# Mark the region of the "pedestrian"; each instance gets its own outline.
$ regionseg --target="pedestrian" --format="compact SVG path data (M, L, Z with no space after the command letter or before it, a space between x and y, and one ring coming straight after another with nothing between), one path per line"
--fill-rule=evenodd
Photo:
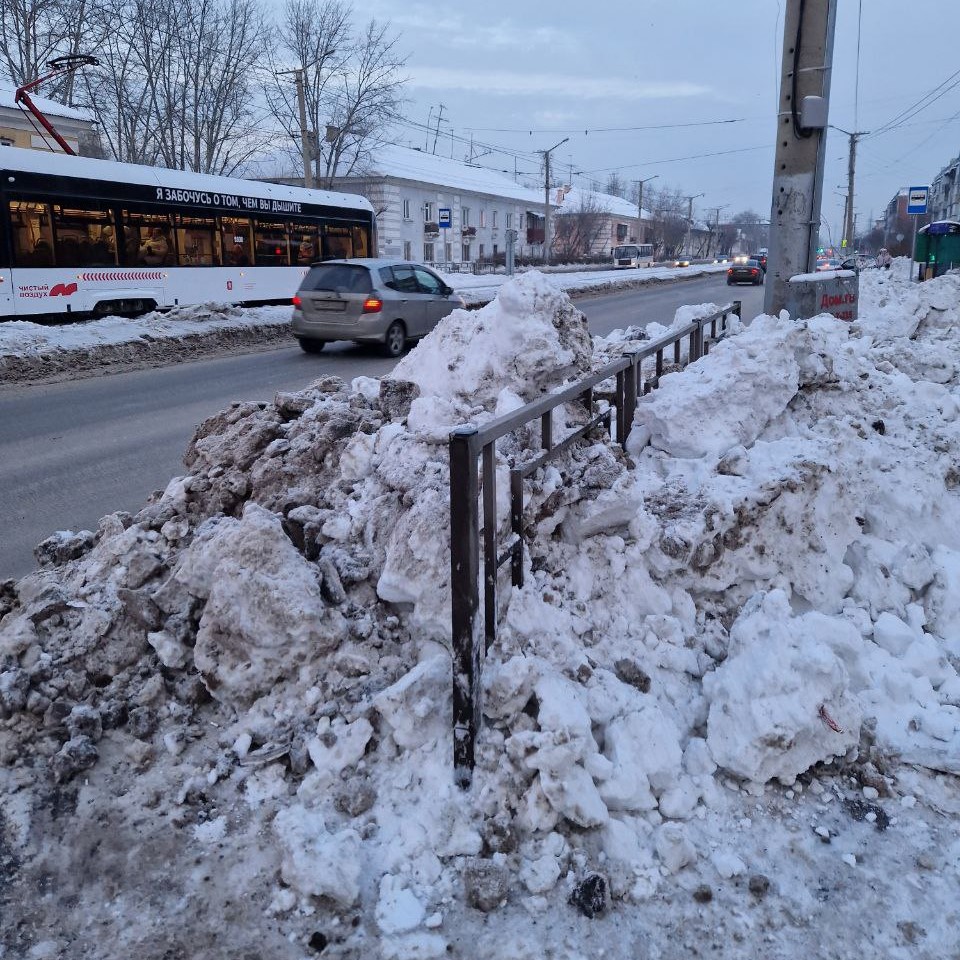
M881 248L877 256L877 264L879 268L890 270L892 262L892 257L887 248Z

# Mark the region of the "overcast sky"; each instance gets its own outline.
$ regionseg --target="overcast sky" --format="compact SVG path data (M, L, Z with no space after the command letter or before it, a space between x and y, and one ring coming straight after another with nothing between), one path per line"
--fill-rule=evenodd
M768 218L784 0L739 0L735 3L690 0L607 2L488 0L468 5L396 0L365 0L361 14L391 20L408 52L409 100L404 113L415 124L435 123L440 103L444 106L436 152L463 158L469 151L471 133L476 157L492 144L509 152L484 154L478 162L494 168L536 176L540 161L535 152L570 137L553 155L559 175L580 185L605 181L613 168L626 180L659 175L651 186L665 185L705 196L694 203L699 214L726 204L722 217L750 208ZM886 0L839 0L830 122L847 130L875 130L950 77L960 66L960 0L928 0L923 4ZM960 89L959 85L896 130L860 143L857 183L858 225L877 215L901 186L928 183L960 147ZM837 236L846 188L847 137L830 131L823 214ZM396 129L396 140L433 149L434 136L412 124ZM724 120L741 122L676 128L604 132L604 128L645 127ZM858 22L861 5L859 80L857 68Z

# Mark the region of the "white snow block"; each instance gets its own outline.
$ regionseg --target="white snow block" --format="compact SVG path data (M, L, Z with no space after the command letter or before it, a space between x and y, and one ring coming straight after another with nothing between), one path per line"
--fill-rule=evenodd
M844 754L859 742L861 706L849 692L847 670L828 644L829 633L837 632L847 644L855 630L847 621L813 612L794 619L786 596L781 590L752 598L731 630L730 656L713 674L704 677L704 690L709 702L707 743L717 764L739 777L761 784L775 778L788 785L813 764Z

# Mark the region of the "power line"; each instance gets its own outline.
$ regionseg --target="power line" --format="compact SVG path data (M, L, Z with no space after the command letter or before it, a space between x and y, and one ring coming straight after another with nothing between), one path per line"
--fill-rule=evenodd
M548 133L554 133L577 134L582 132L584 135L615 132L628 132L652 130L672 129L742 123L756 118L742 118L663 124L647 125L624 127L578 129L549 128L468 128L478 132L517 133L526 133L530 135Z
M878 136L898 128L906 119L911 118L913 112L919 112L938 100L960 84L960 70L958 70L927 93L909 107L902 111L889 121L879 127L873 132L872 137Z
M770 150L774 146L770 144L748 147L686 156L644 161L640 163L583 171L587 174L608 172L613 170L630 169L652 165L728 155L761 150Z

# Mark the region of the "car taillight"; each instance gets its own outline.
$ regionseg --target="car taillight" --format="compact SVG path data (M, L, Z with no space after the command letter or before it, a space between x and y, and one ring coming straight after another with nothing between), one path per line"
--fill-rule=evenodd
M758 274L758 270L754 268L751 268L751 275L756 275Z
M378 298L370 297L365 300L363 307L363 313L376 313L381 311L384 302Z
M733 268L728 268L728 275L732 275L733 271Z
M292 304L296 307L300 307L302 303L301 298L296 294L292 299Z

